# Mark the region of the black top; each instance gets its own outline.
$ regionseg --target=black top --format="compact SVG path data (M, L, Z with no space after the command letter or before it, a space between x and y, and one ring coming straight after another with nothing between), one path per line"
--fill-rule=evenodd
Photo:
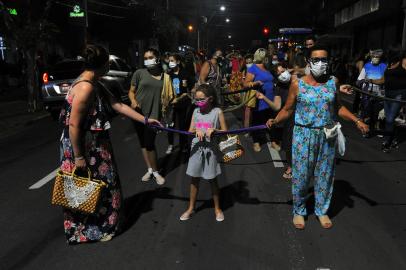
M181 68L178 74L175 74L173 70L170 70L168 74L170 75L175 93L178 96L182 94L187 93L194 87L194 82L195 84L193 77L192 79L185 70ZM184 81L186 81L186 85L185 86Z
M398 90L406 90L406 69L403 68L400 64L397 68L391 69L387 69L385 72L385 91Z

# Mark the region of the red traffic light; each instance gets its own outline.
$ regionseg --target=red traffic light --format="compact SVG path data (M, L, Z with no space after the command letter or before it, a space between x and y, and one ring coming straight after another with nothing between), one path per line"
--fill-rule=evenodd
M269 28L268 27L264 27L263 29L263 33L264 35L268 35L270 32Z

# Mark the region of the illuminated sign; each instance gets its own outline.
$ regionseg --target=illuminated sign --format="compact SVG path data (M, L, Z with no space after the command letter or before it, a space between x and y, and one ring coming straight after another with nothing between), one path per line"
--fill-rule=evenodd
M75 5L73 8L73 12L69 12L71 13L69 14L71 18L81 18L85 17L85 12L81 10L81 9L79 5Z
M17 10L18 9L12 8L8 8L9 13L12 15L18 16L16 15L18 15Z

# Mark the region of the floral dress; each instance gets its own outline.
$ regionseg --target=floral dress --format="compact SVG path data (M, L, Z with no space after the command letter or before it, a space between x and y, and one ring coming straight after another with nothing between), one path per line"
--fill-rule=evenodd
M323 128L334 123L336 116L335 110L336 94L336 87L334 77L325 84L318 86L313 86L306 84L303 80L299 80L299 92L297 98L295 117L295 125L293 133L292 156L292 174L293 214L307 216L306 207L306 200L308 191L308 187L312 178L314 178L315 204L315 215L320 216L326 214L330 204L333 188L334 170L335 150L336 140L327 140Z
M120 184L115 163L113 156L112 146L108 132L110 125L108 114L106 109L107 103L106 97L100 91L101 89L95 86L96 93L83 126L85 133L85 156L92 178L104 181L108 185L104 189L100 201L99 208L95 214L86 214L76 211L68 209L64 209L64 226L66 238L69 244L110 240L116 233L118 225L119 216L122 200ZM60 121L63 126L63 130L60 142L61 170L70 173L74 167L74 154L69 134L69 122L73 99L68 92L65 103L60 115ZM79 82L78 80L72 87Z

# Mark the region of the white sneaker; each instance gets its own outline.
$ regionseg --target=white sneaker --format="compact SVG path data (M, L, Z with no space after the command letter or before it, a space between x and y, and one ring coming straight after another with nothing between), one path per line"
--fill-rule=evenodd
M153 175L157 184L159 185L163 185L165 182L165 178L161 176L158 172L153 172Z
M151 180L153 175L152 173L148 171L142 178L141 180L144 182L147 182Z
M171 154L173 151L173 145L169 145L166 152L167 155Z

